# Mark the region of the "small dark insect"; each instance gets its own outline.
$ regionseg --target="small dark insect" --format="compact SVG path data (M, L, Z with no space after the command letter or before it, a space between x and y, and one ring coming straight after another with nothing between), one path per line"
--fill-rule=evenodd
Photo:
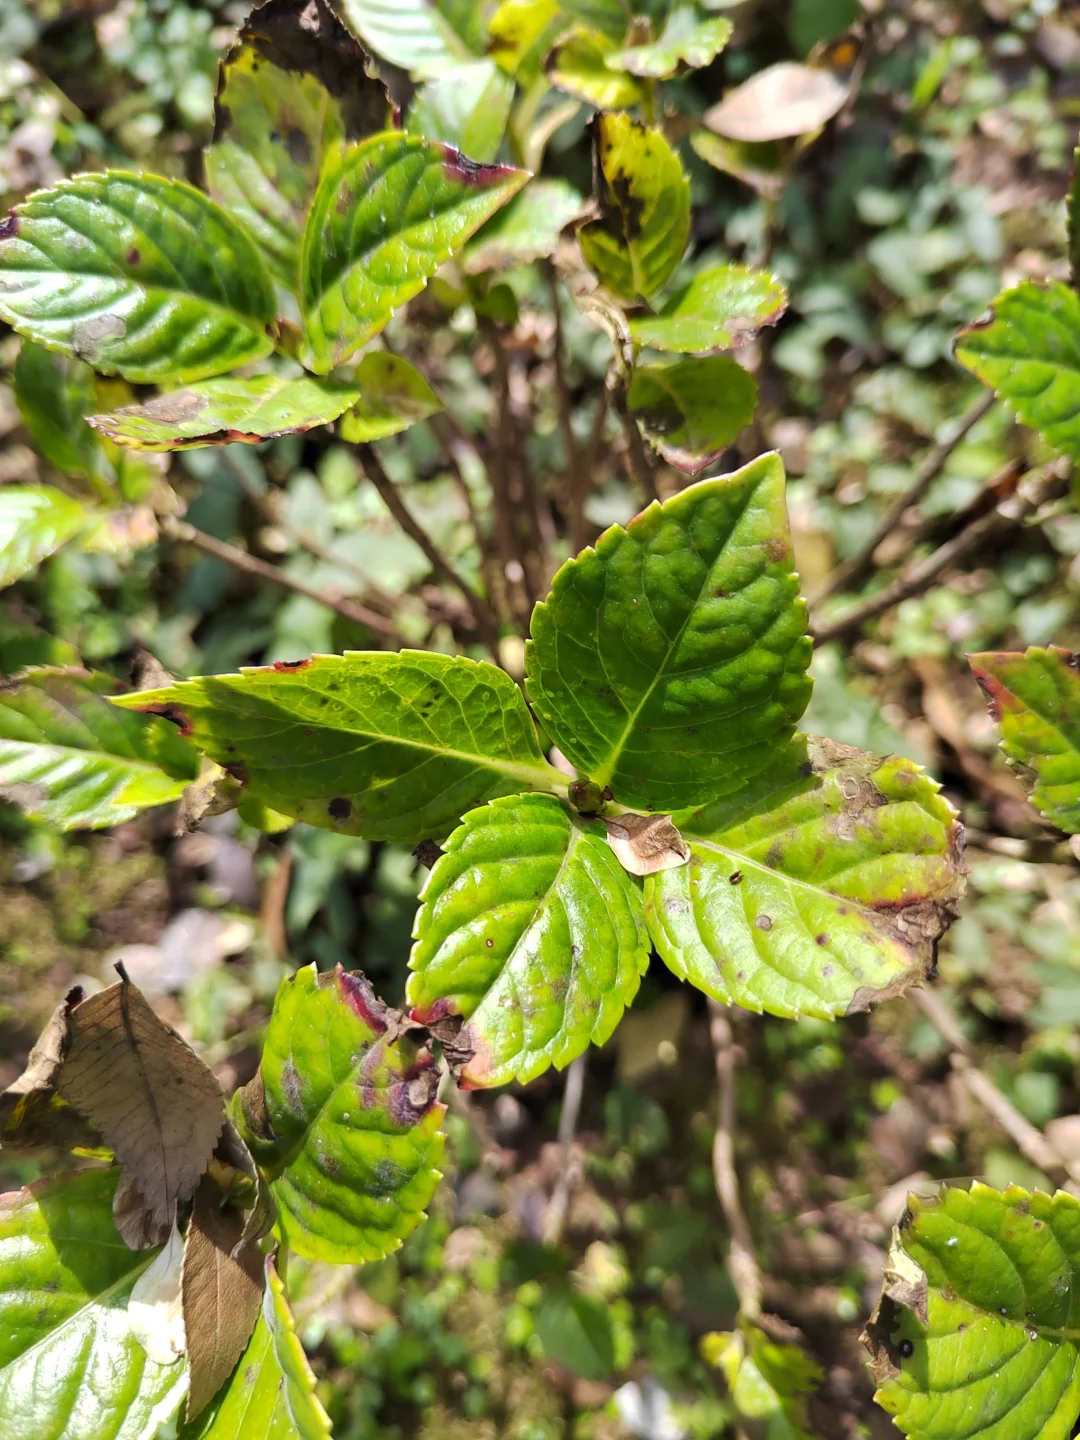
M905 1338L900 1341L898 1347L901 1357L905 1359L910 1358L914 1352L914 1345L912 1340Z
M736 885L742 882L743 877L741 871L734 871L729 877L729 883Z

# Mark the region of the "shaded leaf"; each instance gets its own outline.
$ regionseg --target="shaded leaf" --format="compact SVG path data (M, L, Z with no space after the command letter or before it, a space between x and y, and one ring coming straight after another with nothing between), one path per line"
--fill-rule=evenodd
M291 293L298 285L300 239L326 151L337 141L357 140L387 127L392 105L383 83L369 73L368 57L323 0L309 0L301 7L292 0L271 0L250 13L222 66L216 100L214 140L205 153L208 190L253 235L275 279Z
M27 814L65 830L118 825L149 806L176 801L199 770L195 751L165 722L118 712L107 700L124 688L111 677L77 669L40 668L0 685L0 794L19 803Z
M806 610L793 569L784 500L784 473L778 455L764 455L735 473L693 485L661 505L654 503L624 527L614 526L555 575L550 596L534 612L526 662L528 697L554 742L576 767L625 806L666 811L730 791L769 765L790 734L809 697Z
M599 1382L608 1379L615 1365L614 1338L607 1306L596 1298L575 1291L564 1285L557 1285L546 1290L535 1318L535 1330L547 1358L584 1379Z
M1009 760L1033 780L1031 801L1049 821L1068 833L1080 833L1080 679L1076 657L1062 647L1030 648L1025 653L989 652L968 656L972 671L989 701L991 715L1002 728L1001 746Z
M636 367L628 395L629 406L650 443L671 465L693 476L718 459L752 417L757 402L757 386L752 376L735 361L725 356L713 356Z
M307 376L292 378L275 373L247 378L229 376L205 381L185 389L160 395L145 403L90 417L90 424L118 445L144 450L175 450L215 444L258 443L270 437L304 431L332 422L361 397L358 385Z
M275 304L272 283L253 241L231 216L187 183L148 174L111 171L81 175L33 196L14 209L0 239L0 316L25 336L84 361L100 371L147 383L197 380L261 358L272 350Z
M384 351L367 353L356 367L354 381L360 397L339 422L338 433L349 443L369 442L396 434L444 409L443 404L417 369L404 359Z
M666 282L682 258L690 233L690 187L679 158L659 129L647 128L622 113L598 116L593 132L597 195L602 217L581 227L577 234L583 256L608 290L624 300L651 296Z
M151 1361L130 1330L126 1308L130 1290L153 1257L127 1249L117 1232L112 1219L112 1201L118 1173L115 1169L87 1169L58 1176L0 1198L0 1413L4 1418L4 1440L42 1440L42 1436L72 1436L71 1416L78 1416L78 1434L98 1440L154 1440L159 1426L176 1410L185 1390L186 1374L182 1361L164 1367Z
M609 64L641 77L664 78L676 74L682 64L694 69L707 66L726 46L733 32L732 22L726 18L712 17L702 20L692 4L675 7L668 15L663 30L656 41L625 48L610 58Z
M600 32L613 42L621 42L628 28L630 7L622 0L561 0L562 9L581 25Z
M455 63L473 58L471 51L448 17L445 8L429 0L343 0L342 8L349 24L376 54L416 76L433 75Z
M686 864L690 857L690 850L669 816L626 813L613 819L604 819L610 846L623 868L633 875L641 877Z
M672 296L655 316L631 319L630 334L638 343L660 350L702 354L736 348L752 340L762 326L775 324L787 307L787 293L782 283L768 272L731 264L701 272Z
M63 546L88 524L93 513L81 502L48 485L25 486L10 484L0 488L0 588L11 585Z
M545 789L562 778L542 760L532 719L513 680L497 667L457 657L407 650L396 653L347 652L344 656L318 656L297 665L246 669L239 674L201 678L117 699L119 705L172 716L183 723L195 744L218 763L243 776L249 791L283 814L348 834L407 841L445 834L468 807L526 786Z
M75 986L59 1003L31 1051L23 1073L0 1094L0 1145L13 1149L46 1147L90 1149L101 1143L98 1134L80 1114L55 1095L55 1080L67 1048L70 1009L84 998L81 987Z
M182 1310L187 1339L189 1386L186 1413L189 1418L199 1415L229 1377L248 1344L260 1313L264 1279L263 1258L256 1237L244 1238L246 1215L227 1203L215 1180L207 1173L199 1183L183 1251L182 1282Z
M452 144L478 162L489 163L497 156L504 136L514 94L514 83L493 60L485 59L456 66L424 84L418 91L409 110L407 128L410 132Z
M723 1334L714 1333L704 1337L701 1348L705 1359L723 1371L733 1405L740 1418L767 1423L770 1440L813 1440L807 1416L806 1397L824 1377L824 1371L797 1346L776 1341L751 1322L743 1321L736 1331Z
M776 141L756 142L731 141L703 129L692 132L690 139L691 147L706 163L750 186L760 194L770 199L778 199L783 192L786 181L786 171L780 146Z
M976 1181L969 1192L944 1186L937 1199L909 1195L907 1213L894 1235L884 1297L863 1338L872 1353L871 1369L880 1387L875 1397L901 1431L915 1440L952 1440L959 1434L974 1440L1054 1440L1071 1434L1080 1411L1080 1339L1074 1298L1080 1288L1080 1202L1062 1190L1052 1197L1010 1186L1002 1193Z
M573 96L601 109L614 111L630 107L642 101L643 90L638 80L607 62L618 52L617 42L591 28L580 28L573 31L551 56L547 66L547 78L555 86Z
M494 216L474 237L465 248L462 259L466 273L477 274L487 270L524 264L554 254L564 228L584 213L585 200L572 186L560 179L539 178L533 181Z
M704 123L717 134L737 141L760 142L799 136L819 129L841 109L849 94L849 86L830 70L791 62L781 62L757 73L705 113Z
M995 298L986 317L958 333L955 349L957 359L1000 396L1023 423L1038 431L1054 447L1080 460L1080 296L1061 282L1043 284L1027 281Z
M267 1032L259 1074L233 1100L233 1120L270 1183L283 1239L292 1249L308 1258L343 1264L377 1260L396 1248L420 1221L437 1184L443 1140L440 1127L444 1107L435 1103L439 1072L430 1053L400 1038L403 1018L380 1003L363 975L341 970L319 974L312 964L281 982Z
M66 475L110 481L112 473L100 442L86 425L85 418L96 409L93 371L81 362L58 355L28 341L22 344L14 369L14 393L22 419L38 452L52 466Z
M723 1003L789 1017L802 1014L830 1018L864 1009L925 978L937 940L950 924L963 888L962 828L935 783L910 761L870 755L826 740L798 736L756 781L692 814L674 817L692 852L689 866L647 878L645 885L646 917L658 952L674 973Z
M529 177L526 171L469 161L451 146L396 132L388 132L342 150L324 170L305 229L301 260L301 305L305 329L304 364L322 375L344 360L384 327L396 309L422 290L428 279Z
M456 1076L467 1087L500 1085L516 1077L526 1083L553 1064L562 1069L591 1043L604 1043L636 993L650 954L638 890L611 852L602 824L573 817L562 803L547 795L505 796L468 814L451 836L427 880L415 922L407 995L414 1019L432 1024L454 1014L465 1018L450 1053L461 1057Z
M114 1213L117 1225L128 1244L138 1248L165 1240L178 1209L194 1193L224 1122L224 1099L212 1072L170 1027L154 1013L137 987L124 980L91 996L70 1010L68 1048L56 1081L57 1093L89 1120L114 1152L123 1170Z
M296 1333L293 1318L271 1257L265 1261L265 1286L258 1320L249 1343L233 1373L232 1380L210 1407L196 1421L181 1425L178 1440L293 1440L329 1440L331 1424L315 1393L315 1379Z

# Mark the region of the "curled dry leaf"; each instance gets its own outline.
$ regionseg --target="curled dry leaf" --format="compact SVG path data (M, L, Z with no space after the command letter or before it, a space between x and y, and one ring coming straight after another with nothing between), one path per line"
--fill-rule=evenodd
M132 1333L154 1364L170 1365L183 1355L185 1348L185 1320L181 1295L181 1273L186 1246L174 1222L165 1246L134 1284L128 1303L128 1319Z
M705 113L704 122L712 131L733 141L761 142L799 136L818 129L839 112L849 95L849 86L830 71L792 62L783 62L766 68L728 94L725 99Z
M623 867L631 874L642 877L662 871L677 868L689 862L691 851L668 815L641 815L629 813L605 821L609 845Z
M136 986L125 979L72 1008L68 1016L69 1041L65 1058L56 1076L56 1092L94 1125L124 1168L114 1202L114 1219L126 1243L137 1249L165 1241L179 1206L193 1195L224 1122L224 1098L211 1072L179 1036L154 1013Z
M81 1114L55 1094L55 1078L64 1058L68 1042L69 1011L83 999L82 987L73 987L58 1005L32 1050L23 1073L0 1096L0 1144L12 1148L30 1148L44 1146L70 1149L94 1147L101 1139Z

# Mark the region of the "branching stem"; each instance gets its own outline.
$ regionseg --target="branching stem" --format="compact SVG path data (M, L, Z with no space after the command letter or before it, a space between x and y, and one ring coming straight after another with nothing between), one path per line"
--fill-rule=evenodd
M736 1122L736 1093L735 1076L737 1057L728 1008L709 997L710 1033L714 1054L718 1088L718 1116L713 1148L713 1167L715 1187L730 1233L729 1270L738 1299L741 1317L756 1320L762 1311L762 1279L754 1248L753 1237L743 1209L734 1155L734 1137Z
M556 1245L562 1237L569 1208L569 1199L572 1179L571 1150L576 1132L583 1092L586 1069L586 1055L582 1054L573 1061L567 1069L563 1100L557 1138L562 1151L562 1164L555 1188L544 1216L543 1237L545 1244Z

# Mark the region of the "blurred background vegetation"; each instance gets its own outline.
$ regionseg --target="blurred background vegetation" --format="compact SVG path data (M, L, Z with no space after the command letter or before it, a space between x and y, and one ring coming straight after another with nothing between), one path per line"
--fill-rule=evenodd
M1068 0L724 0L737 38L712 66L668 87L678 116L697 117L729 88L777 59L799 58L860 22L861 76L852 102L800 156L783 191L762 194L691 153L696 241L780 273L793 296L789 314L742 355L758 377L762 402L731 463L773 445L784 453L798 565L809 593L862 547L942 430L977 401L981 388L951 361L951 338L1007 283L1065 273L1063 197L1080 120L1080 15ZM566 1159L556 1139L564 1080L552 1071L529 1087L448 1099L449 1173L430 1218L390 1260L357 1270L291 1266L297 1318L339 1440L722 1437L736 1432L721 1372L702 1356L702 1336L729 1328L736 1308L711 1170L715 1078L703 999L654 966L632 1010L604 1051L590 1050L578 1133ZM1080 879L1072 856L1029 806L1004 764L963 652L1051 641L1080 650L1080 517L1070 496L1035 525L815 656L816 691L805 727L872 750L897 750L931 767L969 825L970 890L962 918L941 945L939 992L1004 1094L1071 1159L1080 1159ZM0 802L0 1086L17 1076L34 1033L70 984L100 985L118 956L164 1015L195 1043L229 1089L251 1077L276 983L297 963L362 968L389 1002L400 1001L421 868L409 851L300 826L270 837L225 814L178 838L165 811L93 835L62 835ZM879 1289L887 1233L910 1186L958 1176L1046 1184L965 1092L937 1032L902 1001L838 1025L741 1017L738 1157L777 1336L799 1338L823 1371L808 1433L830 1440L897 1435L873 1405L857 1334ZM211 126L216 65L246 7L165 0L4 0L0 8L0 198L6 206L76 170L125 165L196 179ZM165 543L121 555L62 551L0 598L0 673L35 664L85 663L127 679L142 652L180 676L364 645L364 629L317 604ZM339 594L354 593L358 575L400 605L394 616L411 641L452 649L462 617L342 446L326 430L253 448L206 449L172 457L170 477L195 525ZM883 566L949 537L996 478L1043 458L1039 441L993 405L877 552ZM498 318L535 470L557 474L561 452L549 290L538 266L508 273L514 306ZM466 431L486 424L494 362L475 308L449 283L411 307L412 349ZM383 452L415 515L466 574L479 570L462 494L426 424ZM0 328L0 484L53 478L23 429L10 384L20 342ZM587 438L609 344L568 306L560 315L578 434ZM554 130L544 169L589 193L584 109ZM585 511L593 533L639 508L618 464L596 473ZM545 1211L565 1175L569 1210L560 1243L543 1244ZM31 1163L0 1156L4 1188L33 1179ZM775 1440L802 1434L780 1415L759 1433ZM465 476L482 503L485 479Z

